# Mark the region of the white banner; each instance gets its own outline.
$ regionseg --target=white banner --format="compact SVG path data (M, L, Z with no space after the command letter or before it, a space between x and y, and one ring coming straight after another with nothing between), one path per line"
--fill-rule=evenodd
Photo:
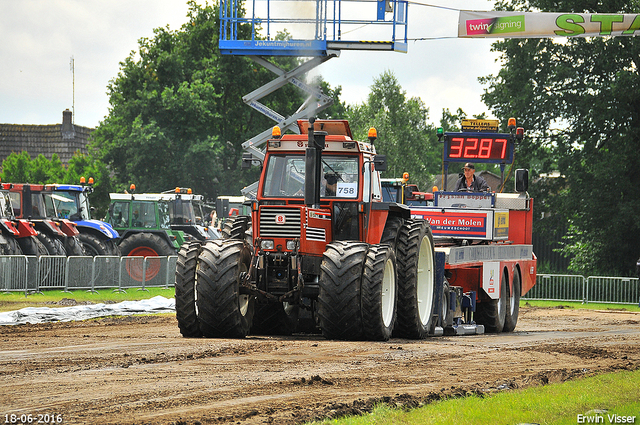
M524 12L480 11L461 11L459 16L458 37L469 38L485 37L500 38L541 38L563 36L631 36L640 35L640 14L603 14L571 13Z

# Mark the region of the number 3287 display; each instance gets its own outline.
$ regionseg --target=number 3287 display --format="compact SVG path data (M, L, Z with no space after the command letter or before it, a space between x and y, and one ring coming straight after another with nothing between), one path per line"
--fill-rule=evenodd
M449 138L448 158L452 160L510 160L511 154L509 139L505 138L477 137L453 137Z

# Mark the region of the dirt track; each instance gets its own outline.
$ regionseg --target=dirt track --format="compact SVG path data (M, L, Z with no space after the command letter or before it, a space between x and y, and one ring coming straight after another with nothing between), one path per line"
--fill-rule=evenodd
M317 335L294 336L289 338L251 337L243 340L187 339L181 337L174 316L110 318L88 322L8 326L0 327L0 415L32 415L36 424L39 415L62 415L64 424L195 424L199 423L276 424L294 424L317 418L365 412L376 402L383 400L393 405L413 407L446 395L474 392L489 393L508 389L561 381L587 375L640 367L640 314L562 309L542 309L524 307L515 333L508 334L434 338L423 341L393 339L385 343L328 341Z

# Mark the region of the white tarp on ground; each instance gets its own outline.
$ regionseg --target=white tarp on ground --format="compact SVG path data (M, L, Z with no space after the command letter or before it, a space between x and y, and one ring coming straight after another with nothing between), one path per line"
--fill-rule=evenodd
M523 38L590 36L633 36L640 35L640 14L629 14L613 13L609 14L583 13L520 12L502 11L470 11L462 10L459 15L458 36L463 38L472 37Z
M0 325L17 325L17 324L54 322L59 321L63 322L83 320L100 317L152 313L166 313L175 311L175 298L168 299L161 296L157 296L150 299L135 301L125 301L118 303L106 304L81 305L66 307L59 307L55 308L47 307L29 307L14 311L4 312L0 313Z

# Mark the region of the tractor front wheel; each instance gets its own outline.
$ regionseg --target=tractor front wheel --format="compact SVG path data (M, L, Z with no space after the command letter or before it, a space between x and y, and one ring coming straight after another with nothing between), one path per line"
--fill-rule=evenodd
M319 324L324 336L329 339L356 340L363 338L363 329L361 309L361 283L364 265L368 244L360 242L337 241L327 245L321 265L319 294L318 299L318 312Z
M184 243L179 252L176 266L175 287L175 300L176 316L181 334L185 337L201 337L202 333L199 327L199 323L196 306L197 291L196 272L196 265L201 246L199 242Z
M205 337L245 338L251 329L256 298L241 286L241 282L249 271L252 255L250 248L243 241L229 240L215 240L206 242L198 258L196 270L197 276L197 305L200 328Z
M77 236L82 244L87 255L92 256L119 256L120 252L116 245L113 241L100 238L92 234L85 233L81 233Z
M363 321L364 337L367 340L386 341L390 338L396 321L397 289L396 257L390 245L385 244L368 247L362 278L362 300L361 304Z

